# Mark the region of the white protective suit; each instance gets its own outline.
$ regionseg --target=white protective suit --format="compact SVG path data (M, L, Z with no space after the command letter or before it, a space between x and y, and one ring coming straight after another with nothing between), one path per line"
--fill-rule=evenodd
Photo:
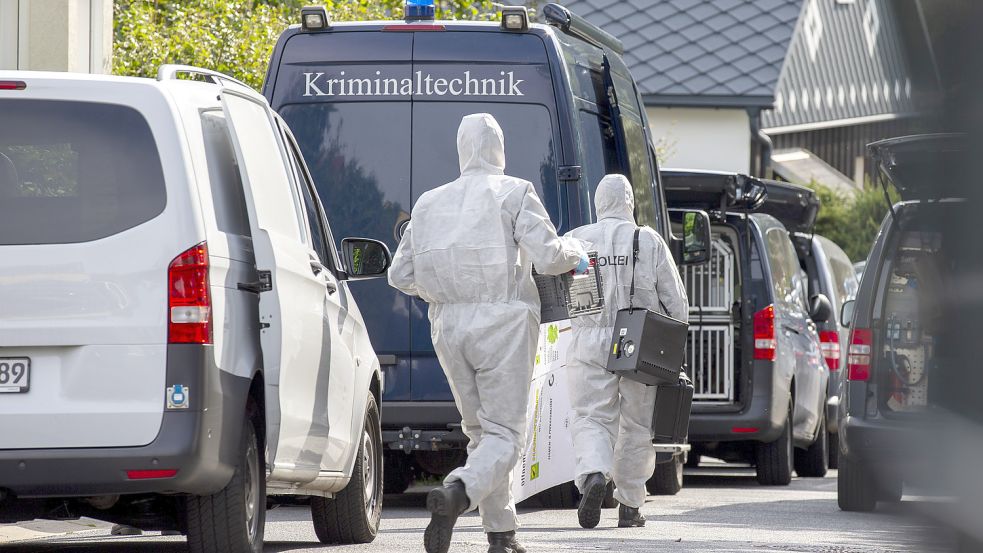
M463 481L472 509L478 506L486 532L507 532L518 528L511 488L511 475L524 441L528 395L540 324L540 299L531 274L533 264L539 273L557 275L574 269L587 254L579 241L559 237L531 183L505 175L504 137L498 123L489 113L464 116L457 137L461 174L459 179L423 194L413 208L411 222L401 240L389 272L389 284L408 294L418 296L428 302L433 344L462 416L463 430L470 440L466 465L453 471L445 481Z
M633 235L636 228L632 187L623 175L606 175L599 184L594 198L598 222L578 228L567 234L585 242L588 250L596 250L604 297L604 309L600 314L572 318L573 338L567 364L571 402L573 411L572 432L577 464L576 484L582 491L587 476L596 472L615 482L615 499L628 507L641 508L646 496L645 482L654 474L655 455L651 442L651 423L654 409L656 389L605 371L617 311L628 307L632 265ZM635 272L634 306L664 313L660 300L671 317L686 321L688 316L686 292L668 246L661 236L649 227L641 227L639 239L639 257Z

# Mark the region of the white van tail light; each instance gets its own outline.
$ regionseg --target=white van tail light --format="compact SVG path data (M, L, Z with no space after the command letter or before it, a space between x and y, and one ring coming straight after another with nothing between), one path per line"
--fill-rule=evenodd
M776 359L777 342L775 334L775 321L774 306L770 305L754 314L753 319L754 341L754 359L773 361Z
M203 242L178 255L170 264L168 271L168 343L182 343L205 344L211 343L211 306L208 275L209 269L207 244Z
M850 340L847 359L848 375L848 380L861 381L869 380L872 349L872 333L870 329L857 328L852 330Z
M823 356L826 361L830 371L837 371L840 365L841 351L838 332L834 331L820 331L820 343Z

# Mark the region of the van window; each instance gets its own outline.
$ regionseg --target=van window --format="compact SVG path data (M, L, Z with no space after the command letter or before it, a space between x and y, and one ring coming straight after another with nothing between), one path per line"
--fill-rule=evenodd
M231 141L229 129L222 110L203 112L201 117L206 161L214 207L217 229L223 232L248 237L251 233L241 177Z
M839 246L824 237L817 237L829 261L832 274L833 285L838 296L834 311L838 317L839 309L843 302L855 298L859 289L859 285L855 271L848 257Z
M152 219L165 210L166 191L161 162L153 135L144 117L133 108L112 104L69 101L7 99L0 102L0 245L74 243L90 241L114 235Z
M300 225L303 218L297 193L289 176L286 160L281 156L282 139L273 125L265 105L236 95L225 94L224 101L230 115L232 124L242 149L241 154L245 172L251 185L255 208L261 224L265 229L284 236L297 238L306 245L308 240Z
M774 227L767 230L765 235L766 249L771 271L772 283L776 301L795 311L805 311L805 281L795 252L784 229Z
M642 109L638 102L638 98L635 87L631 79L612 69L612 79L622 117L622 125L629 166L625 172L632 184L635 197L635 210L638 223L658 229L653 185L654 175L648 138L643 121ZM613 68L621 61L616 58L608 58Z
M329 235L324 226L313 187L304 169L303 160L293 140L287 131L281 128L282 136L287 147L287 154L292 173L301 191L312 241L312 248L317 255L320 262L329 269L333 268L332 258L330 251Z
M336 103L294 104L283 106L279 111L295 136L305 159L331 225L337 236L364 236L386 241L390 248L395 248L398 242L395 233L400 214L410 212L410 132L411 104L407 102L334 102Z
M414 159L420 158L422 162L412 163L414 203L424 192L457 179L460 173L456 142L457 130L463 117L471 113L486 112L494 116L503 130L506 153L506 174L532 182L552 220L560 226L556 156L550 112L545 106L533 104L449 102L414 102L413 137Z

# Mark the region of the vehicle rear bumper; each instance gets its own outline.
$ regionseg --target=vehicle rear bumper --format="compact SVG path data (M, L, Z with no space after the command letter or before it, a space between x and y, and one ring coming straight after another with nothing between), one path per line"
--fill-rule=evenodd
M149 445L137 447L0 450L0 489L19 498L46 497L69 497L145 493L187 493L205 495L213 493L224 487L232 476L236 462L250 380L219 371L215 364L211 346L173 345L168 347L167 385L181 384L189 388L189 408L180 410L165 410L159 433ZM160 470L177 469L177 474L170 478L130 480L126 473L131 470Z
M938 471L946 469L940 465L940 451L953 449L951 445L947 445L947 439L955 438L939 420L893 420L880 417L869 419L853 416L846 416L840 420L839 434L840 454L851 461L871 467L874 472L893 474L909 482L921 481L929 486L939 487Z
M766 408L755 409L753 403L751 408L735 413L719 413L699 412L695 411L691 414L689 432L689 443L746 441L767 442L773 441L780 436L786 414L780 410L778 416L774 416L774 411Z

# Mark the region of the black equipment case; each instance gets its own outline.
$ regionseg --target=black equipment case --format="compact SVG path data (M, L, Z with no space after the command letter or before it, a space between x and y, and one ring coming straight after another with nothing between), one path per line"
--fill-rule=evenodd
M657 444L682 444L687 442L690 415L694 392L694 386L684 372L679 375L677 383L672 385L666 384L657 386L655 408L652 425L653 436L652 441Z
M688 334L688 323L642 308L633 308L634 284L634 265L637 261L638 253L639 228L634 235L632 278L629 300L629 308L618 311L606 369L613 373L648 385L677 384L684 360L685 347Z

